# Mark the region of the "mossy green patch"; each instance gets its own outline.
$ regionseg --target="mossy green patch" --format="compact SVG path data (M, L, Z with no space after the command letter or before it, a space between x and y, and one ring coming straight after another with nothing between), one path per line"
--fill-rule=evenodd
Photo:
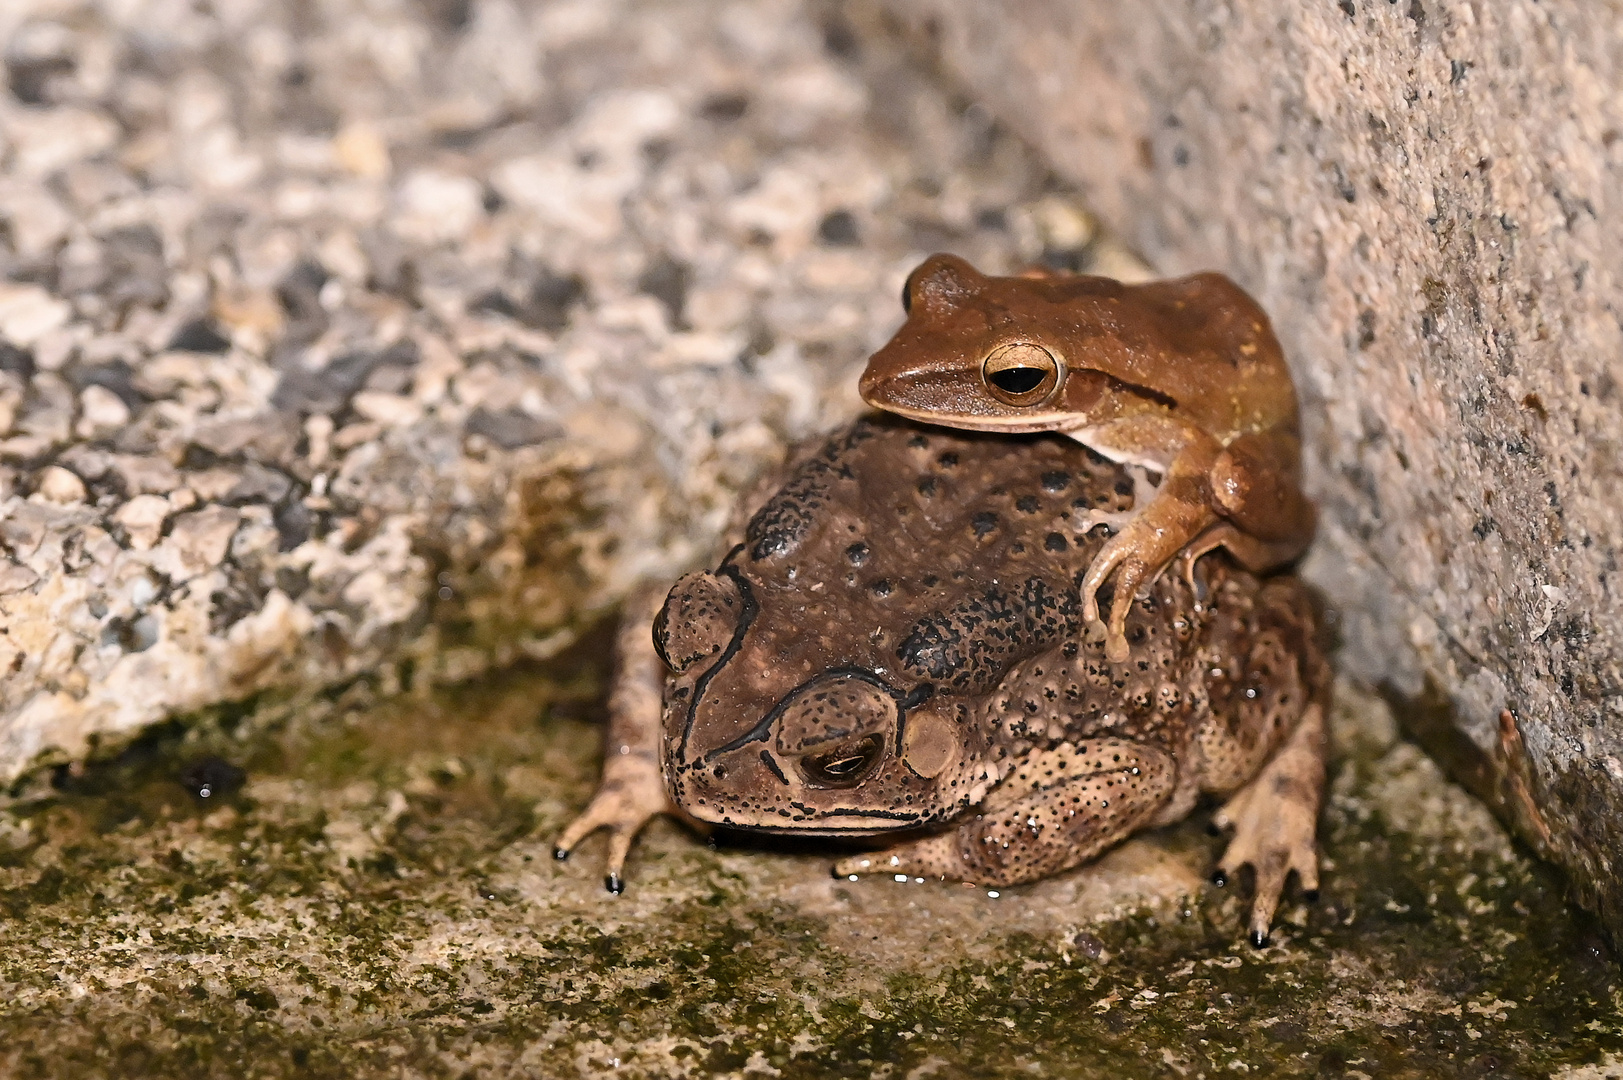
M551 858L550 838L586 800L595 766L603 672L586 646L551 668L517 671L459 690L337 705L270 731L253 724L176 726L87 771L59 773L55 793L13 809L0 856L0 1073L21 1076L422 1076L581 1075L980 1076L1542 1076L1623 1054L1618 971L1598 930L1567 905L1559 880L1512 848L1486 815L1407 744L1369 748L1340 763L1325 821L1323 901L1286 905L1272 947L1256 951L1240 941L1244 882L1101 919L1044 885L989 896L957 885L829 882L822 853L757 843L713 849L668 823L654 826L634 854L626 897L603 894L593 842L562 865ZM1142 851L1206 866L1219 845L1194 821L1154 836ZM240 789L202 800L180 781L201 755L215 755L247 772Z

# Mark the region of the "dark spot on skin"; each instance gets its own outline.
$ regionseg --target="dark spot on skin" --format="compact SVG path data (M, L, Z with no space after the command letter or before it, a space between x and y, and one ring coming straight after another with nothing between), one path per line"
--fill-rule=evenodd
M996 513L988 511L979 511L973 517L971 523L974 534L978 538L985 537L997 528L998 520Z
M917 486L917 490L920 495L927 498L932 497L936 494L937 486L937 480L933 477L926 477L919 481Z
M920 434L910 438L907 445L911 448L917 449L921 449L928 446L928 440L924 435Z
M1052 493L1061 491L1071 483L1071 476L1063 471L1056 470L1043 473L1040 481L1044 490Z
M939 465L943 468L951 468L956 466L959 462L959 454L952 452L947 452L940 455L937 460Z
M861 566L865 564L870 554L870 549L865 543L857 542L846 548L845 555L853 566Z
M883 598L891 595L893 588L889 581L883 579L874 583L870 588L871 593L876 597Z
M1026 495L1019 498L1016 502L1016 507L1021 513L1036 513L1041 505L1037 497L1032 495Z
M1132 496L1134 493L1134 485L1131 479L1127 477L1121 477L1116 480L1113 487L1116 494L1123 496Z
M1045 549L1051 552L1061 552L1066 551L1069 545L1065 537L1058 532L1049 532L1045 538L1044 545Z

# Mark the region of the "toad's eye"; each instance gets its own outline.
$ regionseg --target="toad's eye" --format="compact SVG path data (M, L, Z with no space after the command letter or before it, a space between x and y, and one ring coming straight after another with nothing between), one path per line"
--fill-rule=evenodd
M808 781L818 787L831 788L846 788L854 786L871 774L879 762L884 748L884 736L873 734L821 754L801 759L800 769Z
M676 583L653 625L653 642L657 652L673 671L681 673L701 661L721 654L733 639L741 618L744 604L737 579L704 572L696 572L685 576Z
M912 304L912 287L914 283L913 276L911 275L904 281L901 293L901 305L905 314L910 313Z
M1012 406L1030 406L1046 400L1059 382L1059 364L1055 357L1041 346L1026 342L1016 342L1001 346L987 357L983 365L983 377L988 390L996 400Z

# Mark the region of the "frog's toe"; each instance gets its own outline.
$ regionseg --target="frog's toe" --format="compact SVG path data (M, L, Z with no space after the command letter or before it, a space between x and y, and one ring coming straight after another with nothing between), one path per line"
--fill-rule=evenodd
M1244 789L1213 818L1220 826L1235 828L1235 835L1213 874L1213 880L1234 880L1243 866L1253 868L1254 890L1248 928L1252 939L1265 942L1290 874L1294 872L1304 893L1318 892L1318 864L1315 838L1315 806L1266 798L1269 790L1253 786Z
M831 869L835 878L882 874L888 874L900 877L942 878L965 880L966 870L952 833L925 837L876 852L862 853L837 860Z
M605 868L605 878L609 892L618 893L624 889L624 868L633 843L650 819L670 809L662 791L652 793L636 785L610 783L601 787L585 810L569 824L555 842L554 858L564 861L586 837L601 829L609 833L609 848Z

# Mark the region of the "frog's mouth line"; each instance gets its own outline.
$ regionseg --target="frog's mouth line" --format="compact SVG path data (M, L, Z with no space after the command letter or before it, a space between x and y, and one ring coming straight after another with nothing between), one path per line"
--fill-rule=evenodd
M1037 433L1060 430L1075 418L1062 413L1011 415L1004 416L992 415L987 416L950 414L924 409L916 409L890 403L879 406L883 410L932 427L987 432Z
M802 809L809 816L803 824L781 826L723 820L724 814L711 817L695 816L720 827L780 836L839 838L867 836L932 825L952 815L924 814L892 811L843 808L819 811L808 807ZM826 824L821 819L841 816L859 818L871 823L845 826Z

